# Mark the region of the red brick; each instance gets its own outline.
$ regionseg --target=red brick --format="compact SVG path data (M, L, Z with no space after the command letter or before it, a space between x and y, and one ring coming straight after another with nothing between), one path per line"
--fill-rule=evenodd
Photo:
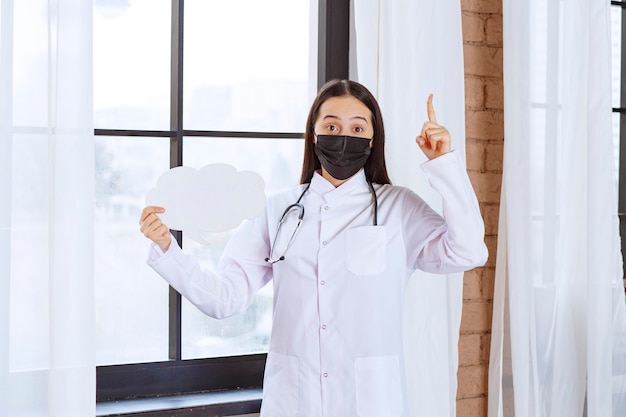
M483 78L484 91L485 101L485 108L488 109L504 110L504 101L503 78L492 77L494 78Z
M473 187L479 201L483 203L499 203L500 199L501 184L502 178L501 174L484 172L486 173L475 172L469 171L468 174Z
M468 109L483 110L485 107L485 87L482 78L478 77L465 77L465 107Z
M499 214L500 207L499 204L490 203L488 204L481 204L481 211L483 218L485 226L485 235L497 235L498 228Z
M459 366L476 365L482 364L482 334L462 334L459 339Z
M484 13L502 13L502 0L461 0L461 7L462 11L470 11Z
M502 78L503 64L503 52L502 48L498 47L497 48L485 46L469 44L465 44L463 48L464 49L465 75L472 75Z
M463 280L463 299L468 300L480 300L482 296L482 273L481 268L475 268L475 269L465 272Z
M490 355L491 334L490 333L488 334L482 334L481 337L481 357L482 363L487 364L489 363Z
M503 43L503 28L502 16L498 14L492 15L486 19L485 24L486 45L490 46L501 47Z
M490 141L486 144L485 151L485 170L491 172L501 173L503 168L503 141Z
M484 300L488 301L492 301L494 295L495 273L495 267L483 267L482 282L481 296Z
M478 365L474 366L460 366L457 373L458 381L457 399L464 399L469 398L482 397L487 394L488 380L488 367L485 365Z
M474 12L462 12L462 38L464 43L484 43L486 39L485 26L485 21L483 17L479 14Z
M476 139L504 140L504 116L503 111L497 110L466 110L465 114L466 122L466 137Z
M456 415L462 417L487 417L488 409L488 402L487 397L483 396L479 397L462 399L457 400L457 411Z
M466 301L493 301L495 276L495 267L479 267L465 272L463 284L463 299Z
M489 253L488 259L484 267L490 267L495 268L496 264L497 254L497 236L485 236L485 243L488 249Z
M481 301L464 301L462 309L461 327L460 325L461 332L483 332L490 331L491 327L491 320L493 307L491 302Z
M470 171L476 171L481 172L485 170L484 163L486 152L486 145L485 141L472 139L468 139L466 142L466 160L467 164L466 168Z

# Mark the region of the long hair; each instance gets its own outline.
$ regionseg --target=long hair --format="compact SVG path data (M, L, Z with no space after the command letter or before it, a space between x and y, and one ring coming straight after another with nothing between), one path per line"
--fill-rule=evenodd
M371 153L364 166L365 176L369 182L381 184L390 184L385 161L384 150L385 138L383 121L380 109L376 100L366 87L354 81L334 79L328 82L322 86L313 102L307 118L304 139L305 140L303 165L300 184L310 183L315 171L321 168L321 164L314 151L314 125L318 118L321 105L328 99L333 97L352 96L364 104L371 112L374 132Z

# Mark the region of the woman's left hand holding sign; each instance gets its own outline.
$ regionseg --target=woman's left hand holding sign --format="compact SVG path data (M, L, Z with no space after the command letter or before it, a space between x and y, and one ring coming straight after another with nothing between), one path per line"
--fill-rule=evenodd
M148 206L143 209L139 222L140 224L140 231L149 239L156 243L164 253L168 250L171 243L171 236L168 228L161 220L156 213L162 213L166 210L162 207L154 206Z

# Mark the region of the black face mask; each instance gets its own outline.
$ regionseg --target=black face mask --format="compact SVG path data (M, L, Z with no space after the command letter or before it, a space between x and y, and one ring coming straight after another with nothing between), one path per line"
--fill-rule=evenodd
M356 174L365 164L370 154L371 150L370 145L371 139L351 136L317 135L317 141L314 148L315 153L319 159L323 168L334 178L338 180L344 180Z

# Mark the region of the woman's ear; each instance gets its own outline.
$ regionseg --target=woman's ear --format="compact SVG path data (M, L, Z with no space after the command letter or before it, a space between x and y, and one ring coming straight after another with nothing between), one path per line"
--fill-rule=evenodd
M370 139L369 146L371 148L373 148L373 139Z

